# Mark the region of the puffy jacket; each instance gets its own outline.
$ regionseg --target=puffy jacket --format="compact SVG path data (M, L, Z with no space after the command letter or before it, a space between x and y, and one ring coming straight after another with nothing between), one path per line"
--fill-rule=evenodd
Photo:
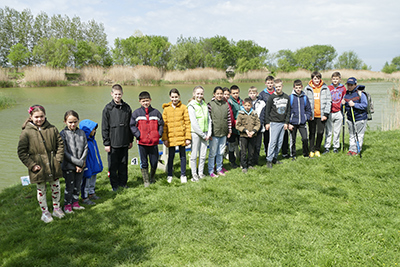
M162 118L163 116L164 124L162 139L164 141L168 141L169 147L180 146L185 146L185 140L191 140L191 125L187 108L180 100L174 109L172 102L166 103L162 105L163 111Z
M353 121L351 110L351 109L348 103L351 99L355 104L353 108L355 119L355 121L366 120L367 120L367 112L368 102L367 98L365 94L361 93L361 97L358 91L358 86L352 91L347 91L345 96L344 99L346 102L345 107L347 115L347 119L351 121Z
M62 177L61 163L64 157L64 146L63 141L56 127L52 125L46 120L40 128L40 130L34 125L32 123L28 123L24 129L23 129L19 139L18 148L18 155L23 164L28 168L31 183L40 183L54 180ZM42 169L33 173L32 167L38 164Z
M87 178L89 178L96 174L101 172L103 170L103 166L99 151L96 140L95 139L95 135L91 136L90 135L92 131L98 127L98 124L93 121L86 119L87 120L82 120L79 124L79 126L85 133L87 140L88 148L88 152L86 160L86 165L84 169L84 173L83 176Z
M62 170L66 171L69 170L76 170L76 166L80 167L84 167L88 151L88 147L87 142L86 135L84 131L78 128L76 130L72 131L65 127L60 133L61 136L64 142L64 159L62 163Z
M151 106L148 108L140 107L133 112L131 117L130 124L130 128L132 133L137 139L139 145L150 146L158 145L160 137L162 136L164 122L161 113L156 109Z
M320 95L321 116L324 116L329 117L329 116L331 112L331 94L329 89L327 85L324 83L321 88ZM305 88L305 93L308 98L310 102L312 113L312 115L310 119L314 119L314 93L313 88L309 85L308 84Z
M312 115L311 106L308 98L303 91L302 91L300 95L298 95L293 89L293 93L289 96L289 98L291 105L291 112L290 119L289 123L292 125L300 125L304 124L309 120Z
M110 146L115 148L128 147L133 141L133 137L129 127L130 118L131 118L132 111L130 107L126 102L122 101L121 105L117 105L113 100L107 104L103 110L102 119L102 132L103 142L104 146Z
M241 137L247 137L247 135L246 130L255 132L253 133L255 137L260 128L260 121L258 116L257 113L252 110L251 109L249 113L244 110L240 110L238 116L236 126L236 128L239 132Z
M271 93L269 92L267 88L264 89L264 90L259 93L258 98L258 99L263 100L266 104L268 100L268 98L275 92L275 88L274 91Z

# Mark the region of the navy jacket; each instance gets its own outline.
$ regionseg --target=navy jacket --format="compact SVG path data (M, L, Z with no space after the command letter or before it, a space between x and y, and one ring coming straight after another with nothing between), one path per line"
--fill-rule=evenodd
M292 125L300 125L304 124L311 118L312 114L310 102L308 98L303 91L302 91L300 95L298 95L294 90L293 92L288 99L290 99L291 109L290 121L288 122Z
M95 141L95 136L90 136L90 134L93 130L97 128L98 124L88 119L87 119L80 121L79 127L85 132L87 139L88 148L88 152L86 160L86 165L84 169L84 173L83 176L87 178L91 178L92 176L102 172L103 168L103 166L99 151L96 140Z
M345 96L344 99L346 102L345 107L347 115L347 119L351 121L353 121L351 110L351 109L348 103L351 99L355 104L353 108L355 119L355 121L366 120L367 120L367 113L368 101L366 95L362 93L360 94L358 90L358 86L352 91L347 91Z

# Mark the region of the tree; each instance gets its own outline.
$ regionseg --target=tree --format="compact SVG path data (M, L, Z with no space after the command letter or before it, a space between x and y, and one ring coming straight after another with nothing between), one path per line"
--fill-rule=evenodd
M10 52L8 56L8 59L12 65L16 68L16 72L17 72L19 67L24 65L28 64L28 60L31 55L30 51L23 45L19 43L17 44L12 46L10 50Z
M299 68L306 69L310 71L331 69L333 61L337 55L334 47L330 45L314 45L309 47L305 47L297 50L295 53L295 59Z
M351 69L358 70L362 69L365 64L358 56L354 51L347 51L349 52L344 52L339 56L336 65L335 63L335 68L340 69Z
M174 69L183 70L204 67L205 57L205 52L203 49L203 39L192 38L192 37L185 38L181 36L178 39L176 45L171 47L171 56L169 61L167 65L168 69Z
M256 69L260 69L266 66L266 61L267 57L268 49L260 46L253 41L249 40L239 40L233 48L233 53L236 60L236 70L239 72L245 72L249 70Z
M59 68L66 67L69 65L72 65L73 59L73 53L75 46L75 42L73 39L63 38L57 39L54 37L47 39L42 39L34 49L33 52L34 57L36 57L38 61L51 67L55 67Z
M397 70L395 65L394 64L390 64L390 66L388 62L387 61L381 71L385 73L391 74L392 73L396 71Z
M285 72L289 72L294 71L298 69L298 65L295 58L295 54L290 50L286 49L288 50L279 50L276 56L277 60L277 64L278 70Z

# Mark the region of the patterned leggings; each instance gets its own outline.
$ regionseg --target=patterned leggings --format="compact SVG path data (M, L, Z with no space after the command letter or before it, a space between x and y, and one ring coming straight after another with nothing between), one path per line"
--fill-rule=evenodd
M37 184L37 197L40 207L43 212L48 210L46 195L46 182L42 182ZM53 208L56 209L60 207L60 184L59 179L56 179L56 180L49 182L52 192Z

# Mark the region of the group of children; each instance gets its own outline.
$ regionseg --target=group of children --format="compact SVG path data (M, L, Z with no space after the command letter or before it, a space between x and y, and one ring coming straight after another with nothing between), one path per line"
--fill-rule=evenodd
M158 147L160 138L168 149L167 180L171 184L173 177L173 163L177 146L181 164L180 181L186 184L186 146L191 145L190 167L192 176L191 181L196 182L208 175L212 177L225 176L227 171L223 166L223 159L226 145L228 143L228 156L232 168L237 168L237 158L240 157L240 165L244 174L258 164L263 136L268 169L275 164L282 164L278 159L278 153L282 149L282 157L296 159L296 137L299 130L302 140L302 153L304 157L319 157L324 131L326 136L323 153L329 153L333 138L333 152L337 153L340 147L339 136L343 118L346 111L350 137L349 155L360 154L366 127L368 102L365 94L360 93L364 86L357 86L357 80L353 77L347 80L347 89L340 83L341 77L339 71L332 74L332 84L328 86L324 83L320 72L313 72L309 82L303 91L302 80L294 80L292 94L288 95L284 93L282 80L269 76L265 80L266 88L258 95L257 88L252 86L248 90L248 97L242 101L239 88L236 84L229 88L215 87L212 98L208 104L204 98L204 87L196 86L193 90L193 96L185 106L181 101L179 91L175 88L169 91L170 102L162 105L163 113L152 107L150 94L146 90L139 94L140 107L132 112L130 106L122 100L123 88L116 83L111 90L112 101L105 106L102 115L102 133L103 143L108 156L108 173L112 189L126 188L128 179L128 151L136 137L140 159L140 166L145 188L155 181L155 175L159 156ZM42 221L49 222L53 220L52 216L60 218L74 210L84 209L79 203L79 190L84 204L93 205L95 200L99 198L95 193L96 174L102 171L103 167L95 137L98 124L90 120L84 120L79 124L79 115L72 110L66 112L64 118L65 128L59 133L57 129L47 121L45 109L38 104L29 108L29 117L23 125L18 148L19 159L28 167L31 182L37 184L37 196L42 212ZM53 214L49 213L46 201L46 181L52 186ZM60 177L65 177L64 213L60 207ZM208 143L209 149L207 174L204 173ZM309 138L307 132L306 123L308 123Z

